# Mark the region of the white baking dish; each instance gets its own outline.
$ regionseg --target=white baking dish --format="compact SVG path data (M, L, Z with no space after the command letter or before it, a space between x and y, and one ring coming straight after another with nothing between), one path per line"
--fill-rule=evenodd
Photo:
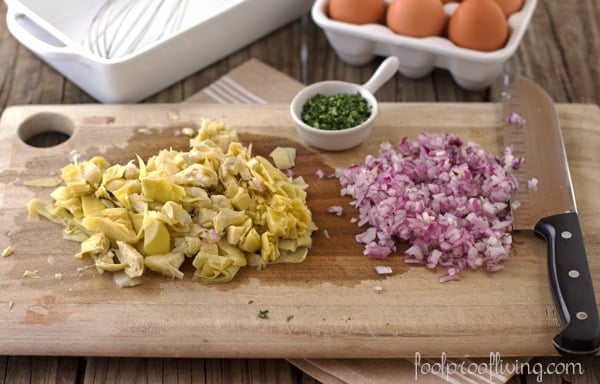
M222 58L310 10L314 0L188 0L188 9L177 33L150 42L131 53L122 57L107 59L92 52L84 42L91 21L105 0L5 0L7 7L7 23L9 31L21 43L94 98L104 103L126 103L139 101Z
M447 69L460 86L469 90L483 89L493 83L502 72L504 63L514 54L520 43L536 7L537 0L525 0L522 10L511 15L508 20L511 32L507 44L501 49L490 52L482 52L458 47L444 37L415 38L396 34L385 26L376 24L357 25L336 21L329 18L326 11L329 0L316 0L311 11L314 22L324 30L329 42L341 60L352 65L363 65L377 56L397 56L400 61L399 72L409 78L418 78L428 75L435 67ZM444 7L447 15L452 15L459 3L446 3Z

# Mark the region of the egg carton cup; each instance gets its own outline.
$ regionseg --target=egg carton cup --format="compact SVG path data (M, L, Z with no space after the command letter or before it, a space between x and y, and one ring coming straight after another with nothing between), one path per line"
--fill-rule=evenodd
M481 90L492 84L502 72L504 64L516 51L530 22L537 4L537 0L525 0L521 10L509 16L508 21L510 34L507 42L503 48L488 52L478 51L457 46L445 37L436 36L421 38L416 38L397 34L382 24L373 24L357 25L330 19L327 13L328 0L316 0L311 10L311 15L315 23L324 30L326 37L340 59L348 64L357 66L368 63L376 56L395 56L400 60L399 72L406 77L414 79L423 77L432 72L434 68L442 68L448 70L457 84L466 90ZM444 8L446 15L451 16L458 7L459 3L445 3Z

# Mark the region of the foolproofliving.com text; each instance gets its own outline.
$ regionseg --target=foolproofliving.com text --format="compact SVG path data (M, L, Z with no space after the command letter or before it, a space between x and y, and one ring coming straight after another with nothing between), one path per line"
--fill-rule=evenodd
M440 359L436 360L429 358L422 358L421 354L417 351L414 358L414 378L416 382L420 377L428 375L433 375L443 379L449 382L454 382L453 376L476 377L489 380L490 382L499 377L509 378L515 375L529 375L535 378L537 382L543 382L544 376L559 375L584 375L584 368L582 363L574 361L564 362L546 362L546 363L526 361L524 362L512 359L508 360L503 360L499 352L491 352L487 361L479 359L476 361L454 359L448 361L446 353L442 353Z

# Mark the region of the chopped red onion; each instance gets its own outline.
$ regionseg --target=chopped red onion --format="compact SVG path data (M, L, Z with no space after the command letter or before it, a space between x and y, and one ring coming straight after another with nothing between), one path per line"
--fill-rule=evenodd
M515 125L522 129L525 128L526 122L526 121L522 116L515 112L510 112L507 117L507 123Z
M332 206L330 206L327 208L327 212L330 213L340 216L343 214L343 207L336 205Z
M378 265L376 266L375 267L376 273L380 275L392 274L393 272L392 268L388 266Z
M521 166L524 159L523 157L519 157L515 158L513 154L513 147L511 146L507 146L504 151L503 164L504 162L504 169L508 171L509 172L512 170L518 170Z
M538 183L538 179L536 178L532 178L528 180L528 189L533 191L537 190Z
M337 169L336 173L341 185L341 194L353 197L351 204L358 210L358 216L355 221L366 229L356 236L356 240L365 245L364 254L381 260L396 250L398 241L408 242L410 247L404 252L405 262L420 264L430 268L443 267L447 272L439 278L441 282L458 279L461 271L468 268L477 269L484 264L489 272L501 269L504 261L508 258L511 244L512 219L508 203L512 192L517 189L517 182L510 171L521 165L522 159L515 159L510 148L506 148L502 160L473 143L464 144L458 137L450 134L420 134L414 142L405 137L395 146L387 142L380 145L379 156L367 155L364 165L352 165L345 169Z

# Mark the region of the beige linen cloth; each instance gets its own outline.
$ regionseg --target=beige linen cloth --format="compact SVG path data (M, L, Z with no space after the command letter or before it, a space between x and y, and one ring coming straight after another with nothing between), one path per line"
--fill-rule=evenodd
M492 359L446 359L442 356L434 358L421 358L418 363L416 357L411 359L288 359L289 362L324 384L380 384L414 382L425 384L451 383L455 384L506 383L519 368L519 364L525 364L528 358L517 359L501 357L502 361L501 365L492 364ZM301 83L255 59L250 59L198 93L190 97L186 102L233 104L250 104L289 103L295 94L305 86Z

